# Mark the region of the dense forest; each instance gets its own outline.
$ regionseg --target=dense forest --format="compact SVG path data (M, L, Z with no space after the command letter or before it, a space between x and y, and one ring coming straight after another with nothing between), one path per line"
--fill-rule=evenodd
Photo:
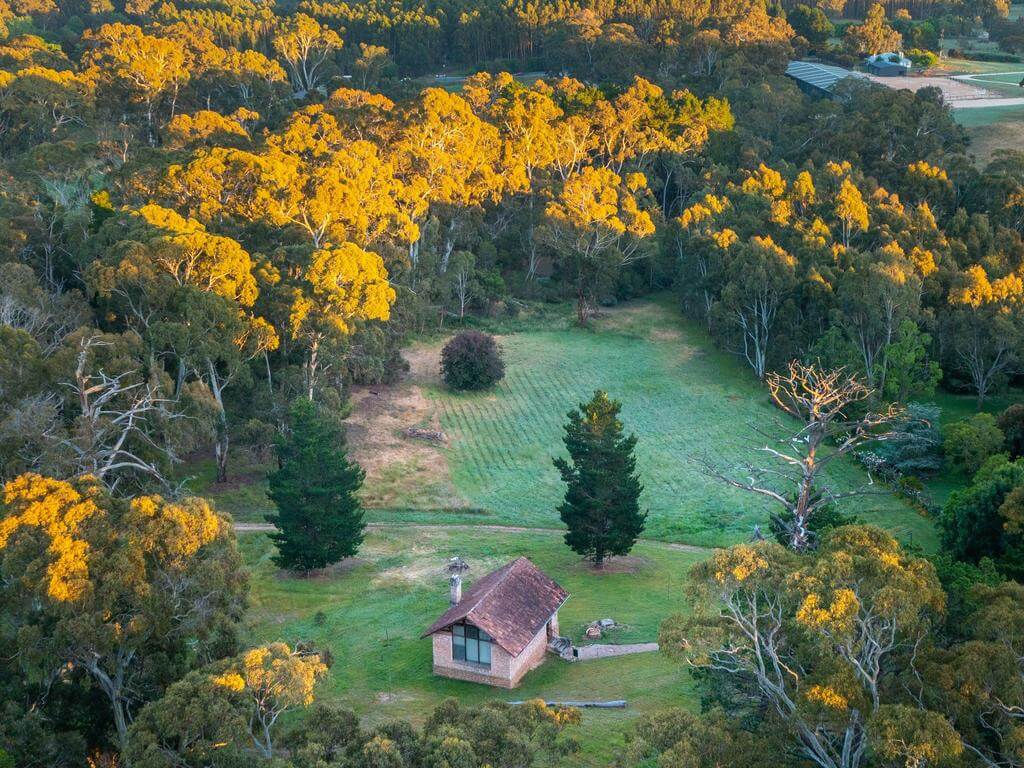
M238 648L236 632L248 589L229 521L186 492L181 464L191 454L212 452L219 482L230 479L238 444L266 449L290 431L298 401L314 402L325 419L342 419L353 384L395 381L406 369L399 347L418 334L517 315L533 304L571 302L580 326L615 302L670 291L685 315L766 381L794 359L848 372L864 385L863 409L899 408L940 388L985 402L1020 376L1024 338L1024 152L1007 148L981 168L937 88L909 92L848 80L828 100L808 97L784 73L788 60L813 50L840 62L891 48L937 46L939 30L989 24L1016 46L1000 0L846 5L847 16L868 15L830 43L843 3L769 4L763 0L286 2L247 0L0 0L0 479L5 483L0 533L3 747L14 765L205 766L284 760L277 740L281 713L308 706L325 665L314 648ZM726 601L736 628L769 623L771 638L748 632L729 646L722 622L670 619L662 643L702 671L708 716L675 712L641 723L621 765L939 765L1021 766L1020 589L1021 551L1021 412L1007 412L998 427L975 423L958 439L974 480L945 513L940 570L875 529L844 527L809 555L766 543L719 552L696 573L702 599ZM291 766L517 766L571 750L561 731L579 715L554 707L466 709L442 707L419 729L404 722L365 731L348 713L319 708L282 737ZM217 751L241 731L252 739L245 749ZM808 678L797 697L787 664ZM338 472L355 489L357 472L343 466Z

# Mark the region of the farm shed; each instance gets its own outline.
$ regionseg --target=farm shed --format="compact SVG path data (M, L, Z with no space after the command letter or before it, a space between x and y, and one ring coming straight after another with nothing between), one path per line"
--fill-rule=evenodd
M861 78L863 75L844 68L810 61L791 61L787 67L785 74L796 81L797 85L807 94L813 96L830 96L835 85L845 79L851 77Z
M884 77L907 76L913 63L901 53L894 53L890 52L872 55L866 59L864 66L871 74Z

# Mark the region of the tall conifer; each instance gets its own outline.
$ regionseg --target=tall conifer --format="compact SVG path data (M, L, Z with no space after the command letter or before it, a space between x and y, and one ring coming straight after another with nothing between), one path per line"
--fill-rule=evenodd
M291 409L291 433L277 442L279 469L269 475L269 496L278 508L278 514L265 517L279 530L269 536L278 546L278 555L273 559L277 565L290 570L305 571L322 568L354 555L362 542L365 525L357 494L364 477L363 469L347 459L344 434L336 425L319 417L314 403L304 399L295 401Z
M567 487L563 503L559 507L561 518L568 528L564 539L568 546L600 568L607 557L627 554L644 528L646 516L639 508L639 496L643 488L635 471L636 460L633 453L637 440L635 434L625 438L619 415L621 404L609 398L606 392L598 390L590 401L569 412L564 440L570 459L554 459Z

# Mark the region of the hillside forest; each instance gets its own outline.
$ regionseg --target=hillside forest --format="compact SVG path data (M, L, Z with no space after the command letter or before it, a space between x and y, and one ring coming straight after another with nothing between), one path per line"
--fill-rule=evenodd
M811 481L775 494L801 527L816 512L799 548L785 535L714 551L689 574L688 610L661 626L662 649L696 671L700 714L678 708L642 718L608 766L1023 766L1024 568L1024 406L993 416L981 411L1018 391L1024 358L1024 151L1010 145L980 164L937 87L911 92L848 79L828 99L809 96L784 74L788 61L812 54L849 66L865 55L904 47L925 59L945 33L985 27L1011 57L1024 39L1004 0L787 1L741 0L0 0L0 639L0 766L395 766L524 766L571 758L579 712L559 706L445 703L416 721L366 725L348 711L312 702L333 659L312 644L244 646L240 629L250 588L230 518L188 488L195 457L212 458L216 485L233 482L241 450L273 456L272 498L287 501L303 455L332 466L350 528L348 557L363 541L355 495L364 475L342 455L353 387L393 384L407 373L404 345L466 328L511 327L550 307L571 307L572 323L586 329L607 309L639 297L664 296L791 417L807 415L784 397L804 371L829 371L852 388L835 431L821 433L825 453L868 447L859 460L939 528L941 552L925 552L838 513ZM938 394L968 396L980 413L938 433L937 416L920 403ZM929 508L920 483L942 471L941 445L963 485L943 508ZM881 425L897 424L899 438L871 447ZM644 526L635 509L626 552Z

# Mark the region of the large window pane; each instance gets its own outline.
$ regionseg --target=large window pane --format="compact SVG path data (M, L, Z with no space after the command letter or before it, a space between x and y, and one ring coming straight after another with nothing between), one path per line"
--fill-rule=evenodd
M492 638L485 632L474 626L461 624L452 626L453 643L452 648L453 660L465 661L490 667L492 659Z
M464 629L460 624L453 627L453 659L461 661L466 661L466 641Z

